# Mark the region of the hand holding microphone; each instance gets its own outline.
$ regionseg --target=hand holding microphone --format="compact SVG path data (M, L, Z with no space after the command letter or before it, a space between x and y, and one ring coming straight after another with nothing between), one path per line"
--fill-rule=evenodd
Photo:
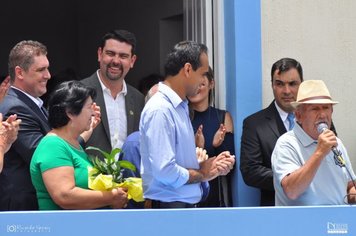
M341 167L345 166L345 162L342 156L342 153L336 148L337 144L337 140L335 134L331 131L329 130L328 125L324 122L320 123L319 123L317 127L317 130L319 134L323 134L325 130L326 131L330 131L329 133L325 133L325 136L321 137L319 135L319 139L326 141L326 144L333 144L331 147L331 149L334 154L334 156L335 164Z

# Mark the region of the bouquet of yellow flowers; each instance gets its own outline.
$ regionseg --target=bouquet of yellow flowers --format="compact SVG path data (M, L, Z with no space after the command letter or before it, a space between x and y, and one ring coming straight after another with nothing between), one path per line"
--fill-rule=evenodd
M97 151L103 155L103 160L99 159L98 156L90 157L93 167L88 167L88 177L89 175L88 184L89 188L94 190L107 191L119 187L123 187L128 189L128 199L132 199L137 202L141 202L144 201L143 196L142 183L142 179L134 177L124 178L123 176L123 172L125 168L134 171L137 169L131 162L123 160L116 160L115 156L122 151L118 148L113 149L110 153L105 152L98 148L90 146L85 150L93 150Z

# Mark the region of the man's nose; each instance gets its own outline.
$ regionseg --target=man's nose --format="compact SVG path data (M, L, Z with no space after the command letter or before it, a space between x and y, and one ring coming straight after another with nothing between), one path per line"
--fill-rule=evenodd
M319 119L324 120L327 118L327 114L324 110L320 110L319 115Z
M48 69L45 71L44 77L47 79L50 79L51 77L51 75Z
M119 64L121 63L121 59L119 55L115 55L112 60L114 62L112 63Z
M291 93L291 90L290 85L287 84L285 85L284 86L283 92L287 94Z

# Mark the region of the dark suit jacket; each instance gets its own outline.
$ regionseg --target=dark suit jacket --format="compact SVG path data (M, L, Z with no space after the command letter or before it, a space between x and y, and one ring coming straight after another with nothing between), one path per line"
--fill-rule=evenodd
M13 114L17 114L18 118L22 120L17 139L13 144L10 149L5 155L4 162L4 168L0 176L0 210L34 210L38 209L36 193L31 181L29 168L32 156L33 153L39 142L47 133L50 129L47 120L37 105L27 96L23 93L10 87L8 94L0 105L0 112L6 117Z
M271 167L271 155L272 153L278 138L287 131L282 121L273 101L267 108L251 115L243 120L243 129L241 141L240 168L245 184L261 189L261 205L264 206L274 205L274 196L273 175Z
M95 128L93 133L91 137L86 144L86 146L94 146L103 150L103 151L110 152L112 148L110 138L110 133L108 121L102 88L97 75L97 71L94 74L87 78L81 81L85 85L92 87L96 89L97 95L95 102L101 109L101 123ZM127 136L133 132L138 130L139 128L140 115L144 106L144 97L138 90L131 86L127 84L127 95L125 96L125 100L127 120Z

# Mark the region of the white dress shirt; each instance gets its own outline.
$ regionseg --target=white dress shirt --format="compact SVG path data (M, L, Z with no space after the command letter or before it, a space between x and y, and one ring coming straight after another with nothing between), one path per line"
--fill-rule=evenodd
M11 86L12 88L22 92L26 95L41 109L41 106L42 108L44 102L43 101L42 99L38 97L34 97L26 92L16 87L12 86Z
M281 109L275 101L275 105L278 112L283 122L287 132L288 131L289 131L290 124L289 123L288 118L287 120L288 114L288 113Z
M116 148L121 148L127 136L127 121L125 101L125 97L127 93L127 86L124 80L123 83L123 87L121 92L116 95L115 99L111 94L110 89L105 86L102 82L100 76L98 69L97 73L103 92L107 115L110 133L111 144L113 149Z

